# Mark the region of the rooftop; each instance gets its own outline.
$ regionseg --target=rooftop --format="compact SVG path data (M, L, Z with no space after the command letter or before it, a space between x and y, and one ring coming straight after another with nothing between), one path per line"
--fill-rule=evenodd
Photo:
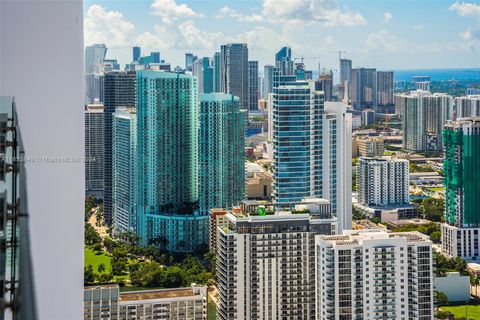
M176 289L166 289L154 290L138 291L121 293L119 297L119 301L131 301L146 300L161 299L170 298L185 297L194 296L197 294L194 294L192 288L180 288Z
M139 70L141 71L137 71L137 77L140 78L163 78L168 79L168 78L172 79L176 78L185 79L193 79L193 76L179 73L175 72L151 70Z
M397 232L391 233L383 230L377 229L370 229L368 230L348 230L342 235L325 236L321 236L322 240L341 246L352 245L358 244L365 240L377 240L399 238L405 238L409 242L425 242L430 241L427 236L415 231L411 232Z

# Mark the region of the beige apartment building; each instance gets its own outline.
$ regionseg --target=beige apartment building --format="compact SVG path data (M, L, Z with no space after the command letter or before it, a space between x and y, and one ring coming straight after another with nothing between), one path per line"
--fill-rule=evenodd
M193 284L190 288L183 288L152 290L124 292L119 292L119 285L105 285L86 287L84 290L84 320L125 320L129 319L144 320L171 319L169 320L207 320L207 287Z

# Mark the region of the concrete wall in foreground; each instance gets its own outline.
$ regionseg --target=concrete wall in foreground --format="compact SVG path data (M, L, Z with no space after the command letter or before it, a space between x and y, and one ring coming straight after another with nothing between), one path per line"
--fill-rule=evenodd
M39 319L79 320L83 318L83 234L84 166L82 159L84 155L83 74L83 4L81 0L65 0L51 1L30 0L26 1L0 1L0 95L14 96L16 100L20 125L27 157L40 160L26 163L33 267Z

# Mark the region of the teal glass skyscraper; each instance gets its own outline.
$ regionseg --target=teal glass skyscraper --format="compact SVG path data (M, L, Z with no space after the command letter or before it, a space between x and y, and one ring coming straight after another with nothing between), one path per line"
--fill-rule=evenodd
M137 231L143 244L160 239L168 243L167 247L170 251L185 252L192 251L199 245L208 243L208 216L201 215L198 205L198 123L199 104L196 78L188 75L155 71L140 71L137 75L137 90L138 94L137 113L138 190L137 203Z
M211 63L211 59L208 57L204 57L202 60L203 91L203 93L209 93L214 92L214 68Z
M212 61L213 69L213 92L222 92L221 89L221 75L220 71L221 65L220 67L221 62L220 57L220 52L215 52L213 58L213 63Z
M136 108L126 108L118 107L113 115L112 132L113 136L112 141L112 187L113 191L112 196L113 220L114 232L115 235L125 232L134 232L136 228L136 194L137 189L136 180L136 141L137 137L136 132Z
M241 110L239 98L229 94L220 93L200 94L200 120L199 143L199 203L201 211L207 214L211 208L224 208L229 209L244 199L245 189L244 154L244 137L246 110Z

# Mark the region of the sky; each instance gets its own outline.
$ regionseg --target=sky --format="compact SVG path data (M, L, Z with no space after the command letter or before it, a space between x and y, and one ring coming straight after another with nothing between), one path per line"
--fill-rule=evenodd
M414 0L372 0L368 1L302 0L239 0L233 1L202 0L84 0L84 28L85 44L104 43L108 46L107 58L117 58L122 65L132 61L131 46L140 45L144 56L153 51L160 51L161 58L174 65L184 66L184 52L192 52L199 56L212 56L215 51L219 51L221 44L236 42L248 43L249 60L258 60L261 68L265 65L274 63L274 55L282 46L290 45L294 57L305 57L304 62L308 68L316 70L320 67L338 69L339 50L343 56L352 59L354 67L373 67L384 70L431 68L480 68L480 1Z

